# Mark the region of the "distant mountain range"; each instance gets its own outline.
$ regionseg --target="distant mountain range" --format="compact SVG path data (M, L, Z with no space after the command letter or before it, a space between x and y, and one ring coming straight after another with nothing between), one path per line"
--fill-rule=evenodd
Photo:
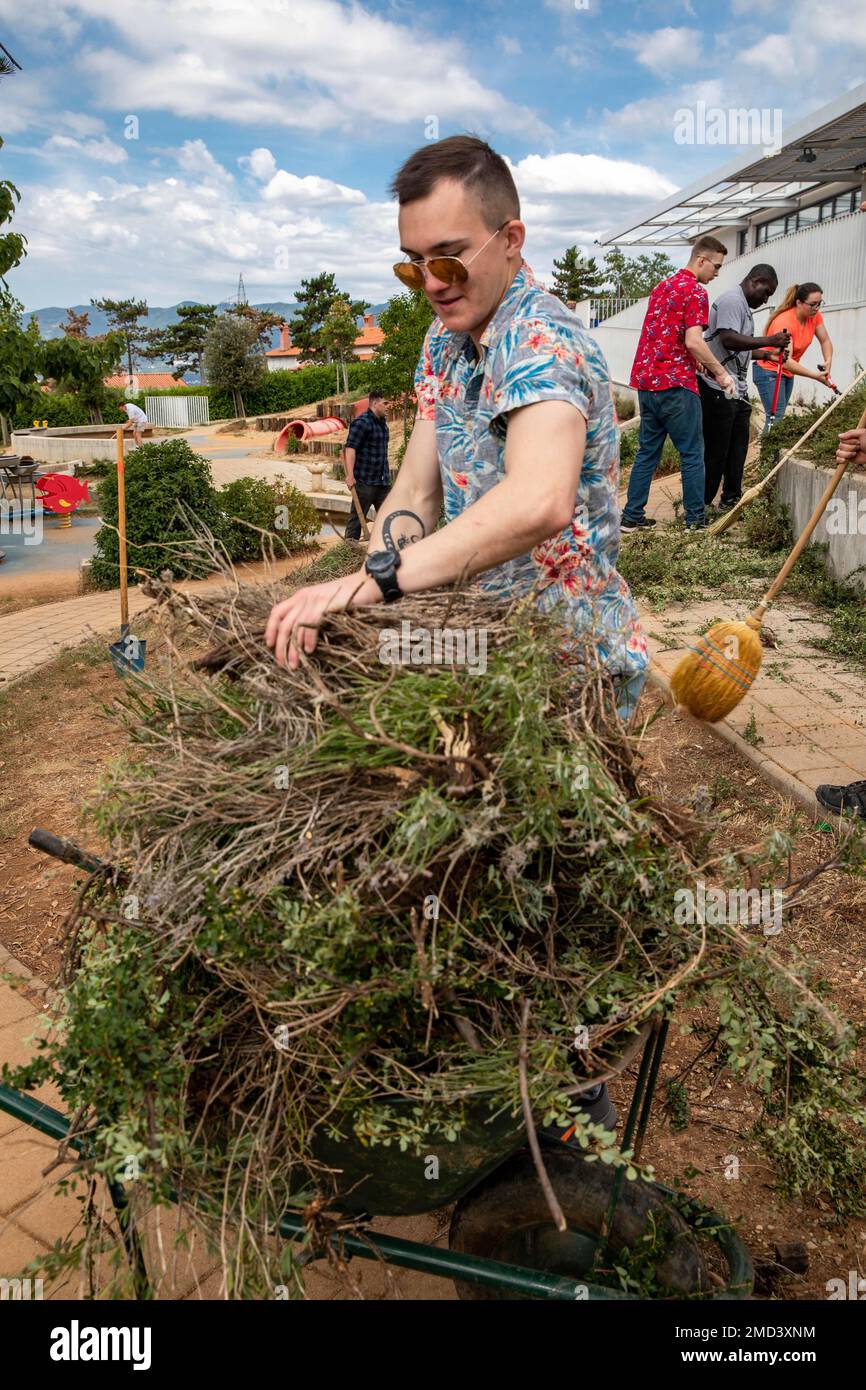
M67 308L51 306L27 312L22 316L25 328L31 317L39 322L40 335L46 339L62 336L62 324L67 320ZM150 328L164 328L178 319L177 311L180 306L198 301L181 301L179 305L165 307L149 306L147 317L141 320L143 326ZM71 306L75 313L87 312L89 316L89 333L93 336L104 334L109 328L107 316L104 312L88 304L78 304ZM255 303L252 307L278 313L286 322L290 322L299 308L298 303L275 302ZM140 363L141 371L159 372L172 370L172 361L160 359L149 359ZM274 329L271 336L270 348L279 347L279 331ZM368 312L376 316L387 306L383 303L371 306ZM234 301L223 301L217 305L218 312L223 312L232 307ZM186 380L193 379L187 374Z

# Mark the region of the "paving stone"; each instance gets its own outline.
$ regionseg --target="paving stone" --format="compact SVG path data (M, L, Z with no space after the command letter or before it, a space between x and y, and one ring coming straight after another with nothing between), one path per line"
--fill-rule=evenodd
M31 1015L35 1018L38 1014L33 1005L17 990L5 981L0 978L0 1039L2 1039L2 1031L8 1026L17 1023ZM20 973L20 968L13 962L7 962L2 968L4 973ZM0 1061L4 1060L2 1048L2 1041L0 1041Z
M35 1296L36 1288L33 1282L38 1276L34 1275L26 1276L23 1272L30 1261L45 1253L48 1247L20 1228L12 1221L7 1221L0 1217L0 1278L31 1277L31 1296ZM42 1296L47 1297L48 1291L43 1278Z
M27 1200L43 1190L48 1190L54 1186L55 1174L44 1176L42 1170L48 1166L56 1155L56 1145L27 1126L22 1124L0 1138L0 1172L2 1179L0 1186L0 1217L14 1212Z

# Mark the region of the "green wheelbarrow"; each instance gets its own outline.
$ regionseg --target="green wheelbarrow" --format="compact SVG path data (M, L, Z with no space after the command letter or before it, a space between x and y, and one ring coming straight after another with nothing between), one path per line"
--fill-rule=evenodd
M754 1274L749 1256L738 1236L719 1215L659 1184L625 1178L623 1167L587 1161L581 1149L539 1133L543 1163L567 1225L561 1232L554 1223L529 1150L522 1118L490 1114L478 1106L468 1108L458 1138L430 1146L435 1152L420 1156L391 1146L364 1147L358 1140L315 1135L310 1146L315 1159L334 1171L338 1195L328 1206L352 1217L352 1228L333 1230L317 1247L300 1252L300 1265L327 1254L328 1244L339 1257L374 1260L453 1280L460 1299L539 1299L560 1301L630 1299L639 1296L601 1283L602 1270L622 1260L648 1230L665 1229L666 1240L654 1272L663 1296L678 1299L742 1300L751 1294ZM622 1072L639 1054L641 1060L620 1146L640 1157L667 1037L667 1020L657 1020L644 1028L606 1073ZM415 1215L453 1206L447 1249L374 1232L365 1224L375 1217ZM19 1091L0 1085L0 1110L60 1142L69 1138L69 1120L65 1115ZM140 1298L151 1296L143 1254L121 1182L108 1184ZM89 871L105 866L78 846L41 831L32 832L30 845ZM304 1213L288 1212L274 1223L278 1236L292 1244L309 1234ZM726 1267L725 1278L711 1277L699 1244L702 1235L710 1235ZM84 1142L73 1138L70 1144L86 1157Z

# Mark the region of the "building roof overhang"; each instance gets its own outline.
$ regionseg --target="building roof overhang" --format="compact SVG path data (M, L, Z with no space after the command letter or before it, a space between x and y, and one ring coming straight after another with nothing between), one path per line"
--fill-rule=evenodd
M686 246L701 234L726 228L742 229L756 212L795 211L806 197L825 186L861 181L866 173L866 84L859 85L784 132L782 145L756 153L754 146L741 152L727 164L651 208L646 208L635 220L599 239L599 245L646 246Z

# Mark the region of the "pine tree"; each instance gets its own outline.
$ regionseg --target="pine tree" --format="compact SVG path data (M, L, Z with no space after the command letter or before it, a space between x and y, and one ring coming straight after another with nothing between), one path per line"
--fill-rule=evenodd
M217 317L216 306L197 303L177 305L177 320L163 328L151 330L147 333L147 345L143 355L149 360L166 358L172 361L174 365L172 373L176 380L186 372L195 371L203 383L202 365L208 331Z
M594 258L585 258L575 245L565 251L561 260L553 259L554 273L552 293L565 302L577 302L590 297L600 289L604 281L603 273Z
M136 301L131 299L117 300L106 298L101 300L91 299L91 305L105 312L112 327L122 332L124 336L129 379L133 377L135 363L141 346L146 340L146 330L138 325L138 319L148 315L147 301Z

